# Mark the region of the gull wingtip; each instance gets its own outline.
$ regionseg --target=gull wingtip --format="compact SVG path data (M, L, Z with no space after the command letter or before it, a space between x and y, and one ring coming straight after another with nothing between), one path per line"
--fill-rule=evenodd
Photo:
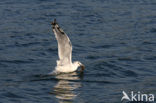
M54 21L51 22L51 25L56 25L57 23L56 24L56 19L55 17Z

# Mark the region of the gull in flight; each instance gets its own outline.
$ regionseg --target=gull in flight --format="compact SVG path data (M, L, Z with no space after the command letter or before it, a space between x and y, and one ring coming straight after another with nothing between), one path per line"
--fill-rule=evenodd
M58 46L58 52L59 60L57 60L57 66L55 67L55 71L53 72L62 72L67 73L76 71L79 68L77 67L81 67L81 71L85 70L84 69L84 65L81 62L77 61L76 61L72 63L72 45L69 38L65 32L60 28L56 21L56 19L53 19L55 20L51 23L52 25L52 29L54 33L57 40Z

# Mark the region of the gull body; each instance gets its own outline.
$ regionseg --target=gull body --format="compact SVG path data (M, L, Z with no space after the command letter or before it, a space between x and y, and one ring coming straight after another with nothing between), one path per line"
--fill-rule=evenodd
M55 35L58 45L58 52L59 60L57 60L57 66L55 68L55 72L65 72L63 73L73 72L77 70L79 66L80 68L81 66L81 71L85 70L84 69L84 65L81 62L77 61L76 61L72 63L72 45L69 38L65 32L60 28L56 21L56 18L52 23L52 29Z
M73 72L76 71L79 66L81 66L80 62L78 61L76 61L76 62L64 65L57 65L55 68L56 71L61 72L67 72L65 73L69 72Z

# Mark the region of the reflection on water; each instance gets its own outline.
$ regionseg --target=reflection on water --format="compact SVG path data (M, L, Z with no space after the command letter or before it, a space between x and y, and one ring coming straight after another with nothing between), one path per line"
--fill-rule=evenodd
M57 79L59 80L57 84L53 87L53 93L55 96L59 101L59 103L71 103L74 98L78 96L77 95L80 93L74 91L76 90L76 89L80 87L81 87L81 83L79 82L75 82L80 80L79 74L75 72L74 73L66 74L61 74L56 76L56 80Z

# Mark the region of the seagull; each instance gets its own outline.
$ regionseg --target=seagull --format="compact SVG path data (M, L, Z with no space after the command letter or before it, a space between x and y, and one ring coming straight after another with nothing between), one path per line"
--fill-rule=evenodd
M79 68L77 67L81 67L81 70L79 70L83 72L84 68L85 68L83 64L79 61L76 61L72 63L72 45L69 38L66 33L62 30L56 21L56 19L53 19L55 20L51 23L52 25L52 29L56 38L58 45L58 54L59 60L56 61L57 65L55 68L56 69L52 72L63 73L68 73L76 71Z

